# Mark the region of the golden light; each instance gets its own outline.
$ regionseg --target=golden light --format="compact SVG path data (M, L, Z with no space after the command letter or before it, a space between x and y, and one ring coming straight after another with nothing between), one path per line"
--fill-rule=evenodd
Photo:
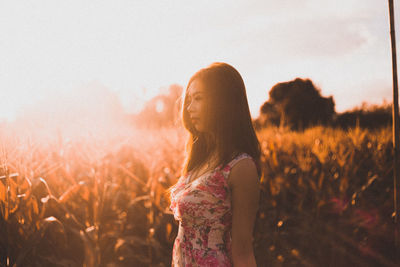
M164 104L162 100L158 100L156 104L156 110L158 113L162 113L164 109Z

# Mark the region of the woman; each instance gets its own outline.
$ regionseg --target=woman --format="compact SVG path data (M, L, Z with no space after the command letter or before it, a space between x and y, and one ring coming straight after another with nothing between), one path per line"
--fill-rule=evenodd
M260 188L259 179L261 175L260 160L260 146L253 127L249 110L244 83L240 74L236 69L225 63L214 63L209 66L200 70L191 77L185 92L182 109L183 125L190 133L186 149L186 158L181 176L176 184L169 189L171 202L170 207L174 214L175 219L179 220L179 230L173 246L172 266L256 266L252 242L254 225L258 209Z

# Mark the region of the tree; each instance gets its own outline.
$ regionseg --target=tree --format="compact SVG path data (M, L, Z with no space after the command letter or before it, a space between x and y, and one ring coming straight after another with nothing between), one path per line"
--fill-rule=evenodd
M327 125L331 123L335 114L334 101L332 96L326 98L321 96L319 89L314 86L313 82L309 79L297 78L291 81L278 83L272 87L269 93L269 100L264 103L260 109L260 116L258 123L265 127L269 125L287 126L293 130L301 130L311 126L319 124L323 125Z
M181 104L181 95L183 90L181 86L176 84L172 84L174 85L169 86L168 94L161 94L156 96L151 99L146 103L144 108L139 114L135 116L134 121L139 126L151 128L170 127L178 124L179 116L179 111Z

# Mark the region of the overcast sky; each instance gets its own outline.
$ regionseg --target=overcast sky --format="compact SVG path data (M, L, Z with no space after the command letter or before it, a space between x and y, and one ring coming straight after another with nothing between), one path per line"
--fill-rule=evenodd
M136 111L150 98L172 83L177 83L185 86L191 75L200 68L216 61L224 61L238 69L245 81L250 107L253 117L257 116L260 105L268 99L268 90L278 82L287 81L297 77L311 78L325 96L333 95L338 113L364 102L382 103L383 98L391 102L391 64L388 7L387 0L319 0L201 1L175 0L79 1L37 1L0 1L0 118L12 118L28 105L32 106L46 98L82 90L83 85L93 82L103 85L118 95L125 109L129 112ZM400 30L400 8L395 6L396 30Z

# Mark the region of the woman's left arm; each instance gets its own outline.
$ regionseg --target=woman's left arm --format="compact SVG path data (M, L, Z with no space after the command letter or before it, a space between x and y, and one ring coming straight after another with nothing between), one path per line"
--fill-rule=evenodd
M256 262L253 247L253 230L259 203L260 191L260 184L255 163L250 159L243 159L233 166L228 179L232 194L232 258L234 267L239 267L243 266L250 267L256 266Z

